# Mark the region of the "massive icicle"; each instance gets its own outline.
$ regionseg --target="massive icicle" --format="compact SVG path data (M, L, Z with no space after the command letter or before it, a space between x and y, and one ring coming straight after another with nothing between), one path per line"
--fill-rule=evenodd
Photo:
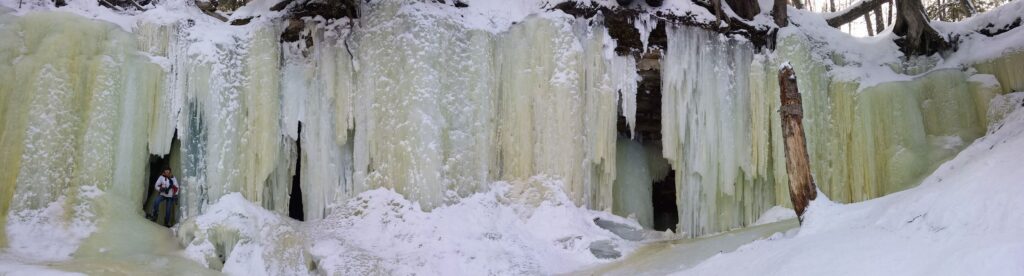
M691 27L670 28L668 35L669 41L663 64L662 117L663 153L676 171L677 201L680 218L680 230L692 237L722 231L752 223L763 211L774 204L771 182L753 175L751 163L750 131L751 125L748 109L750 102L748 72L752 57L752 46L748 43L725 38L718 34Z

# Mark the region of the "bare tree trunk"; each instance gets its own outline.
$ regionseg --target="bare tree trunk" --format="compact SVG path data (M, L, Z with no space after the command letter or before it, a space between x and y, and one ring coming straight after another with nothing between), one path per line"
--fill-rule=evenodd
M942 8L938 9L938 19L941 21L947 21L946 13L946 9L945 8ZM942 7L944 3L943 2L942 0L938 0L936 1L939 7Z
M793 70L788 61L779 71L778 79L780 87L780 95L781 105L780 109L786 158L786 165L789 182L790 197L798 218L801 223L808 204L815 199L817 194L815 184L810 170L809 159L807 152L805 136L802 125L802 100L797 85L797 80Z
M887 1L888 5L888 14L887 19L886 21L890 23L888 24L892 24L893 20L893 12L894 8L893 4L893 0L889 0Z
M875 28L876 34L881 32L887 27L883 16L881 5L875 7L874 13L875 15Z
M725 0L725 2L731 9L734 12L740 17L748 20L753 19L753 17L760 13L760 8L758 2L754 0Z
M829 10L830 12L834 12L836 11L836 7L835 0L829 0Z
M931 27L923 6L920 0L896 0L897 9L897 18L893 28L893 32L902 38L896 42L900 45L902 51L907 55L925 55L948 49L950 45L935 29Z
M787 4L787 0L774 0L773 10L772 11L772 15L776 24L780 27L784 27L788 25Z
M802 4L801 0L792 0L793 4L794 7L798 9L803 9L804 7L803 2Z
M870 17L870 11L869 13L865 13L863 17L865 21L867 32L868 36L872 36L874 35L874 31L872 25L872 23Z
M722 11L721 0L712 0L716 19L715 24L716 22L716 26L720 25L720 20L721 22L723 12Z

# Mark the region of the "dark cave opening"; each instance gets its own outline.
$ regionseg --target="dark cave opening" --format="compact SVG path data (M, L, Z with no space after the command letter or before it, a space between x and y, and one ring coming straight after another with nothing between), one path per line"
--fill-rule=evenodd
M300 175L301 169L302 152L301 141L302 124L300 122L298 126L298 138L296 140L296 159L295 170L292 179L292 183L289 195L289 217L300 221L304 221L304 216Z
M661 50L655 50L638 55L637 66L638 73L641 79L637 82L635 124L632 132L624 117L619 115L617 126L620 136L633 138L642 144L660 149L662 145L662 109ZM660 231L671 230L676 231L679 220L676 198L675 173L669 166L667 174L660 179L654 179L651 188L651 202L653 209L653 229ZM623 113L620 107L620 115Z
M653 224L653 228L658 231L664 231L670 229L675 233L679 219L678 210L676 200L675 175L675 171L671 169L665 178L655 181L652 185Z
M176 200L166 203L162 202L158 207L154 205L160 196L154 185L165 169L171 169L173 177L178 180L178 167L175 163L178 159L178 155L180 151L180 142L178 138L178 131L175 129L172 140L172 144L168 154L162 156L156 155L150 155L148 163L149 171L146 179L144 199L141 207L149 220L168 226L174 225L177 221L177 209L179 202ZM170 219L164 218L170 213ZM182 183L178 183L180 188Z

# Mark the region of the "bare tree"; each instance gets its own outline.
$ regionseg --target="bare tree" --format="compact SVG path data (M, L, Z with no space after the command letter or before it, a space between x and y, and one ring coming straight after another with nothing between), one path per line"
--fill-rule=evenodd
M924 8L920 0L896 0L896 20L892 31L901 38L896 41L906 55L929 54L950 48L949 43L930 25ZM826 19L830 26L837 27L847 24L873 11L888 0L863 0L845 9L838 14Z

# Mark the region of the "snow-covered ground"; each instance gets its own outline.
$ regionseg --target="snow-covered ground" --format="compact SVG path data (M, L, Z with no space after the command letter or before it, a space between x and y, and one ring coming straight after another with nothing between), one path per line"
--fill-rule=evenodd
M944 164L918 187L869 201L844 205L831 202L821 195L811 204L803 226L799 230L773 236L744 246L734 252L717 255L689 270L681 271L676 275L1024 275L1024 178L1020 172L1024 151L1024 109L1018 108L986 136L977 140L954 159Z

